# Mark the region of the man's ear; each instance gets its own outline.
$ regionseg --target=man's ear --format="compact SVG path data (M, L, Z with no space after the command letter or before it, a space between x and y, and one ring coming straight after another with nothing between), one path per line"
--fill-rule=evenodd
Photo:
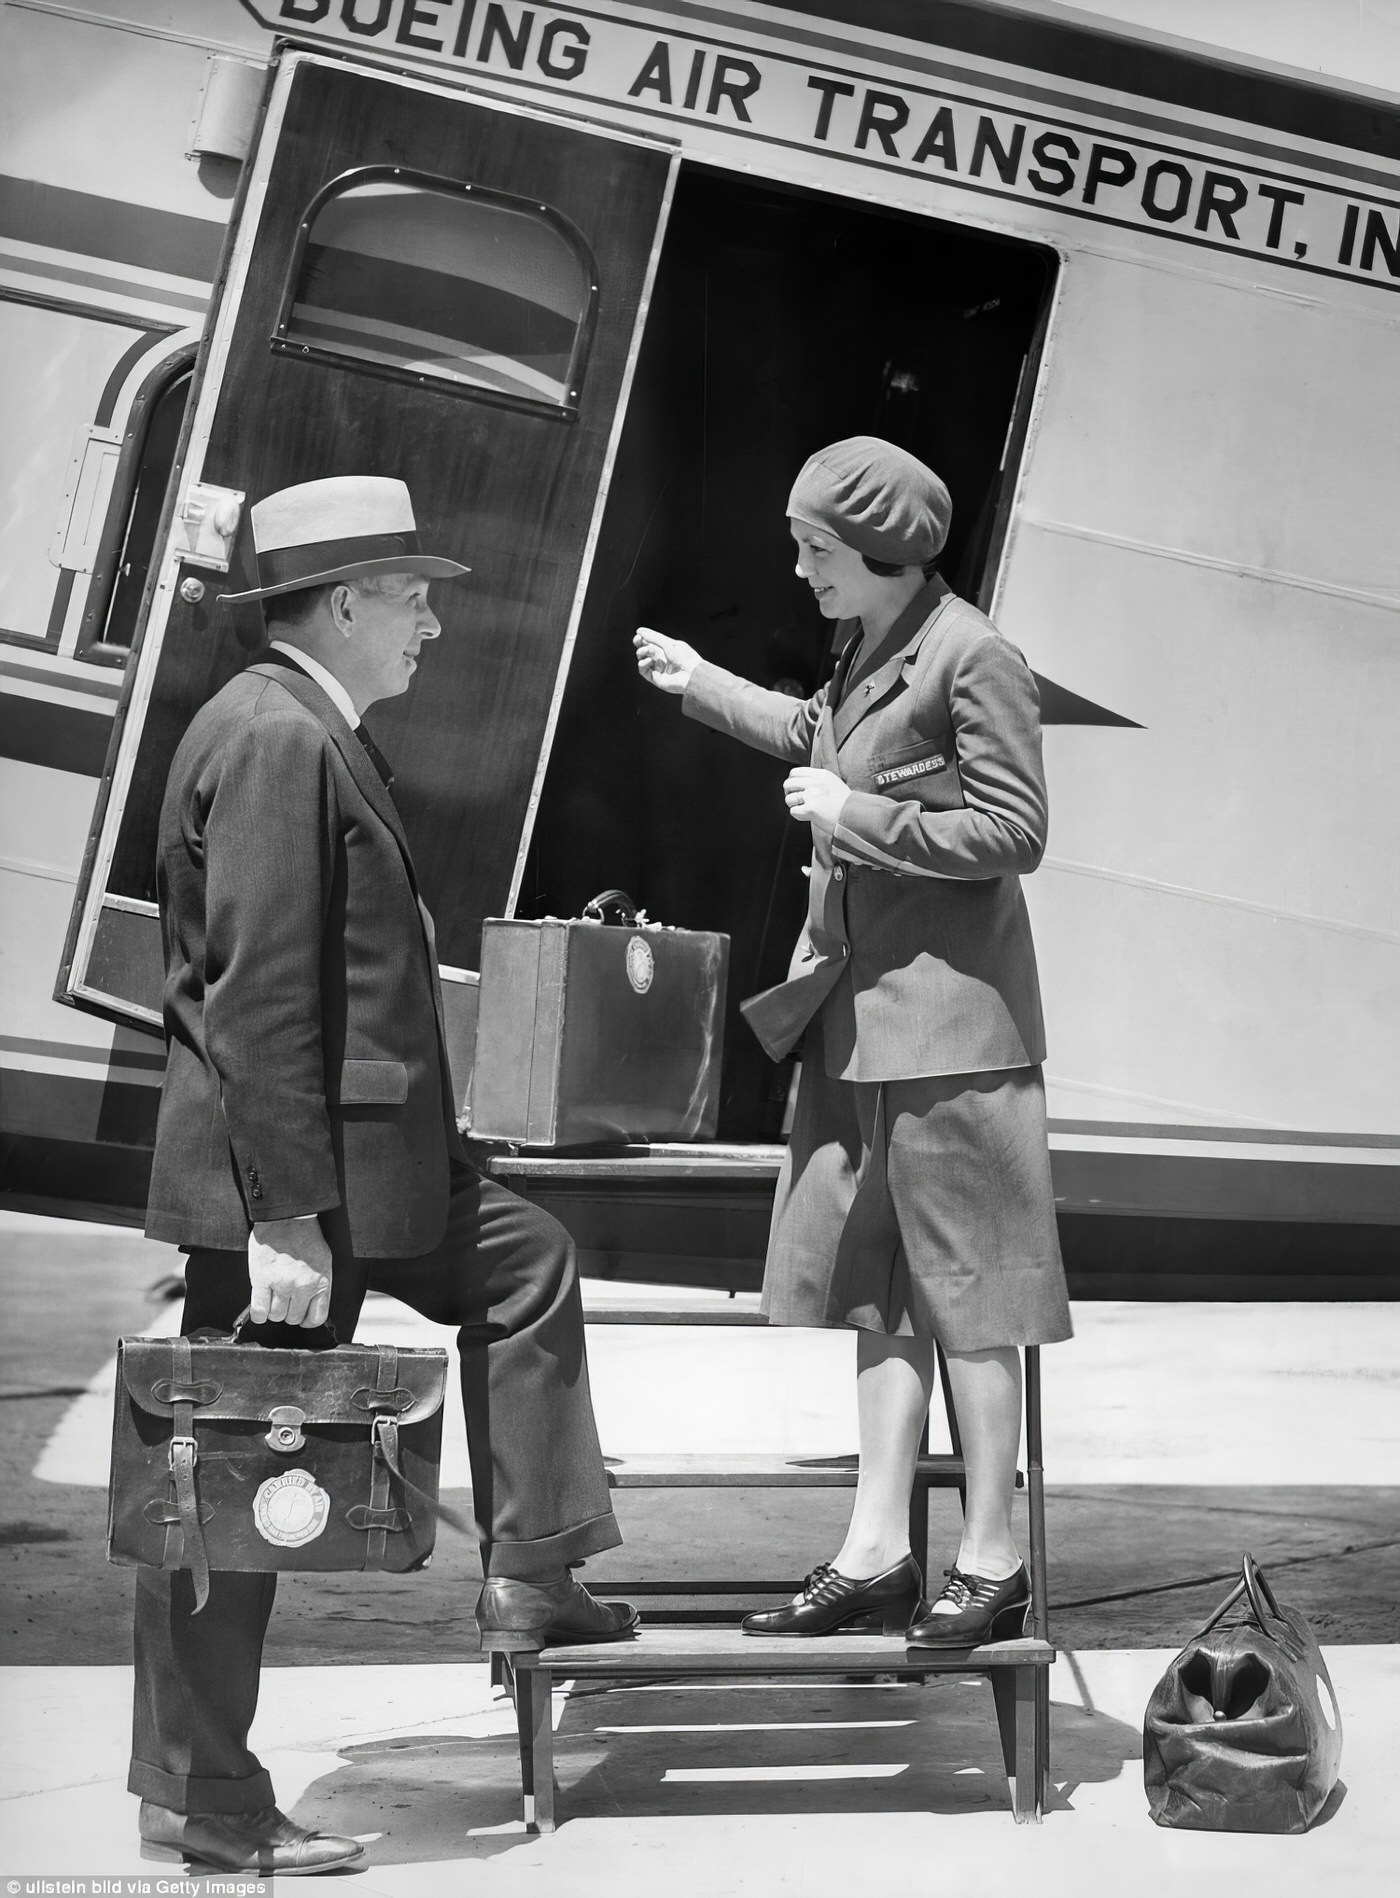
M337 631L345 638L351 638L355 629L354 601L356 596L353 589L347 582L334 586L329 602L332 619Z

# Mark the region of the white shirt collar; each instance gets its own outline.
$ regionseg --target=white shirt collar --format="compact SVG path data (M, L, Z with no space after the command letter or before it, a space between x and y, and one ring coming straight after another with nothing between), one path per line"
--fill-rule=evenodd
M350 696L344 686L326 667L289 641L280 638L270 641L271 649L285 653L297 663L328 696L353 730L358 728L361 721Z

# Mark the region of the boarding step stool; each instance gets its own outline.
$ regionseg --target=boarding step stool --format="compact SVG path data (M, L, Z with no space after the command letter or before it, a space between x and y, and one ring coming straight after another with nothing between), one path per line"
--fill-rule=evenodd
M556 1821L551 1700L555 1681L620 1681L659 1676L669 1679L926 1678L933 1674L985 1674L990 1682L1015 1821L1038 1823L1046 1802L1049 1776L1049 1668L1056 1655L1049 1636L1046 1587L1039 1349L1025 1348L1026 1469L1015 1479L1028 1504L1027 1548L1032 1597L1024 1636L947 1656L910 1648L901 1640L877 1636L833 1636L805 1641L745 1636L736 1628L698 1625L646 1628L628 1642L549 1647L537 1653L493 1658L493 1681L512 1690L517 1716L525 1824L537 1832L553 1831ZM609 1457L608 1482L615 1488L855 1487L858 1458L743 1455ZM926 1429L911 1502L911 1544L927 1573L929 1488L955 1487L965 1504L965 1465L942 1352L938 1364L952 1454L930 1454ZM589 1311L588 1324L767 1324L754 1310L603 1309ZM733 1593L734 1583L684 1584L688 1594ZM650 1592L651 1584L608 1582L608 1593Z

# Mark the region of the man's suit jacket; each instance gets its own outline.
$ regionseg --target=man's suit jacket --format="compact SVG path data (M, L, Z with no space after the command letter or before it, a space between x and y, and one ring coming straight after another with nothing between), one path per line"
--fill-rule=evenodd
M436 1246L446 1225L450 1160L463 1154L455 1125L431 922L421 903L402 827L386 788L359 739L320 687L290 666L254 664L224 687L195 717L172 763L160 821L158 883L166 964L164 1007L168 1062L159 1118L147 1221L150 1236L196 1247L243 1248L252 1222L343 1208L357 1257L417 1256Z
M743 1004L747 1020L774 1059L789 1053L820 1008L827 1069L833 1077L866 1081L1003 1069L1039 1063L1044 1057L1044 1034L1033 942L1018 877L1036 867L1045 849L1047 813L1036 683L1020 653L976 610L935 578L915 598L874 653L858 653L860 627L852 622L831 683L804 703L758 687L706 662L695 669L684 697L685 713L790 762L807 762L838 774L851 789L833 836L815 830L807 921L787 981Z

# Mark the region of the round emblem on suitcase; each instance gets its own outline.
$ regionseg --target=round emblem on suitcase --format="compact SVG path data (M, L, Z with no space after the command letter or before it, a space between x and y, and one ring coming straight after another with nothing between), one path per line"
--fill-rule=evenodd
M645 994L651 985L654 975L654 957L650 945L639 935L632 935L627 946L625 963L627 976L632 987L639 994Z
M263 1482L254 1496L252 1506L255 1526L264 1539L278 1547L295 1548L309 1543L322 1533L329 1517L330 1497L306 1470L294 1469Z

